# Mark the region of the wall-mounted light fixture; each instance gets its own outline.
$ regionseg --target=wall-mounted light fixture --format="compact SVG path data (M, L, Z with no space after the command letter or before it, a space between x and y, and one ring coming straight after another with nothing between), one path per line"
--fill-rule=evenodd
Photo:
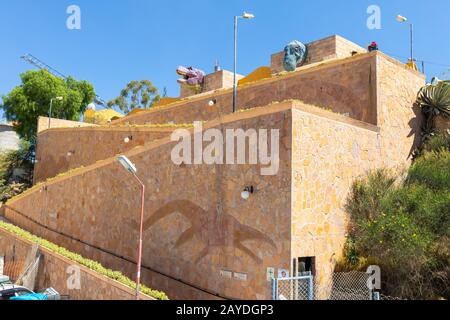
M133 140L133 137L131 136L129 136L125 138L124 141L126 143L128 143Z
M250 187L245 187L241 194L242 199L247 200L249 199L251 195L255 192L255 190L253 186L248 186Z
M208 104L210 107L211 107L217 104L217 100L215 99L213 99L209 101Z

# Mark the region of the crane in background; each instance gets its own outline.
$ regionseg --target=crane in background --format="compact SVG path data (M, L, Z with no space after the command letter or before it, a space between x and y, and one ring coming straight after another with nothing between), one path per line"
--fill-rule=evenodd
M441 78L445 79L447 76L450 76L450 69L448 69L448 70L440 74L438 77Z
M30 54L26 54L26 55L21 56L21 59L37 67L37 68L46 70L53 75L59 78L65 79L69 78L63 74L50 66L44 62L34 56ZM94 100L95 103L104 107L107 107L107 103L99 96L97 94Z

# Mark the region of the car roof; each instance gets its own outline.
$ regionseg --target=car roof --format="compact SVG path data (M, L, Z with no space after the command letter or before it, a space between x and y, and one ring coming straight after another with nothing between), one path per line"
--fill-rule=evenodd
M20 286L10 283L5 284L4 282L4 284L0 284L0 294L3 291L5 291L13 289L23 289L27 291L32 291L22 286Z

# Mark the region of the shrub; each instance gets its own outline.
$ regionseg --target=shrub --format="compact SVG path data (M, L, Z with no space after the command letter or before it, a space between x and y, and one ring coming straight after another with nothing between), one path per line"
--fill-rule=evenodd
M425 144L423 148L423 152L440 151L441 149L445 149L450 151L450 130L447 130L447 131L443 133L432 134Z
M438 151L427 152L415 161L408 173L407 180L396 186L394 176L383 170L370 173L367 178L355 182L346 206L351 218L349 237L346 247L344 261L340 262L339 268L349 270L360 270L370 264L375 264L381 266L383 277L383 291L389 295L408 298L432 299L438 297L450 298L450 240L450 151L439 147Z
M450 151L442 149L441 151L437 152L436 151L428 152L416 160L409 170L408 181L410 183L418 183L427 185L430 188L435 189L450 188Z
M4 202L13 197L23 192L32 185L32 176L33 166L30 158L30 154L32 147L30 143L25 141L21 141L19 150L15 151L6 151L0 152L0 202ZM14 177L14 169L20 169L24 170L25 174L18 177Z
M360 179L355 182L352 188L351 197L347 202L346 207L347 212L351 212L353 218L356 223L366 220L371 220L377 218L382 212L381 204L380 201L393 186L396 180L387 170L376 170L378 171L371 172L366 179Z

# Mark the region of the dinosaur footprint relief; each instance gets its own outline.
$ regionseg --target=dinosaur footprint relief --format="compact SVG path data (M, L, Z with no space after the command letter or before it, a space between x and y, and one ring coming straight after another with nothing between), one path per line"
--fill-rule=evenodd
M266 243L272 246L276 251L276 245L272 239L258 230L246 225L241 224L237 219L228 214L218 214L217 209L211 209L207 211L190 201L184 200L179 200L168 203L152 214L152 216L145 220L144 225L144 230L147 230L159 221L174 213L178 212L190 221L191 226L179 236L175 244L175 249L190 241L195 236L199 238L206 246L197 256L195 260L196 264L209 254L210 249L214 247L233 247L240 250L257 263L263 262L259 257L248 248L241 243L247 240L258 240ZM137 223L132 223L133 227L137 229Z

